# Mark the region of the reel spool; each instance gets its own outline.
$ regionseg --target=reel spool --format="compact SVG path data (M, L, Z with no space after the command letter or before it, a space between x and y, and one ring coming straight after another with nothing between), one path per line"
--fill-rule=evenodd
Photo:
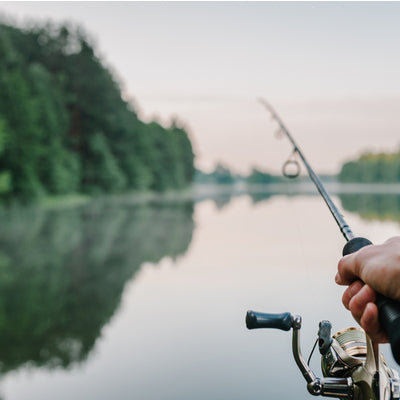
M361 328L351 327L342 330L333 335L331 345L328 349L325 354L322 354L321 363L321 367L324 377L345 377L350 376L353 369L365 362L367 354L367 346L365 333Z

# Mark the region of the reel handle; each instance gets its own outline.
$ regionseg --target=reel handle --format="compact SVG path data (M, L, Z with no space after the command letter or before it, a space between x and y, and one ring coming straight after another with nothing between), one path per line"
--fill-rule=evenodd
M292 314L288 312L279 314L271 314L263 313L252 311L247 311L246 318L246 325L248 329L273 328L288 331L292 328L293 324L294 318Z
M384 328L388 336L392 351L393 356L398 364L400 365L400 302L388 298L378 293L376 303L379 313L379 319L381 324ZM367 238L355 237L346 243L343 249L343 256L353 253L366 246L372 244Z

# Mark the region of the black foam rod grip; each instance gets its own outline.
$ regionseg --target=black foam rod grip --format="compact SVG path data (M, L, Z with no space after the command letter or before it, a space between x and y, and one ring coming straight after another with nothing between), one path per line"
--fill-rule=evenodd
M246 315L246 325L248 329L270 328L279 329L287 331L290 330L293 324L293 315L289 312L278 314L269 314L252 311L248 311Z
M378 293L376 303L379 313L379 319L388 336L394 358L400 366L400 302L388 298ZM368 239L357 237L347 242L343 249L343 255L345 255L353 253L365 246L372 244Z

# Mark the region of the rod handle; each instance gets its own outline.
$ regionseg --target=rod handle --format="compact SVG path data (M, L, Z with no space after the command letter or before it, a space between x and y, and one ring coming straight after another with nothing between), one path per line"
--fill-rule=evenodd
M400 302L388 298L378 293L376 303L379 313L379 319L388 336L392 351L393 356L398 364L400 365ZM347 242L343 249L343 255L351 254L368 245L373 244L368 239L357 237Z
M252 311L248 311L246 315L246 325L248 329L273 328L288 331L290 330L293 324L294 318L292 314L288 312L279 314L271 314L263 313Z

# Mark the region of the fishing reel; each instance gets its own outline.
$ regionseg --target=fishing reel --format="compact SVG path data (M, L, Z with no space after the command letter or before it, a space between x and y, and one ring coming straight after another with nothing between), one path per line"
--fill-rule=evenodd
M307 388L310 394L317 396L333 397L341 399L362 400L391 400L400 399L400 380L397 371L389 368L379 350L378 345L373 343L361 328L347 328L331 336L331 323L327 321L320 321L317 342L321 356L321 367L323 378L318 378L309 367L309 359L306 363L301 353L300 342L301 317L290 313L270 314L248 311L246 317L247 329L272 328L288 331L293 329L292 348L295 361L307 382Z

